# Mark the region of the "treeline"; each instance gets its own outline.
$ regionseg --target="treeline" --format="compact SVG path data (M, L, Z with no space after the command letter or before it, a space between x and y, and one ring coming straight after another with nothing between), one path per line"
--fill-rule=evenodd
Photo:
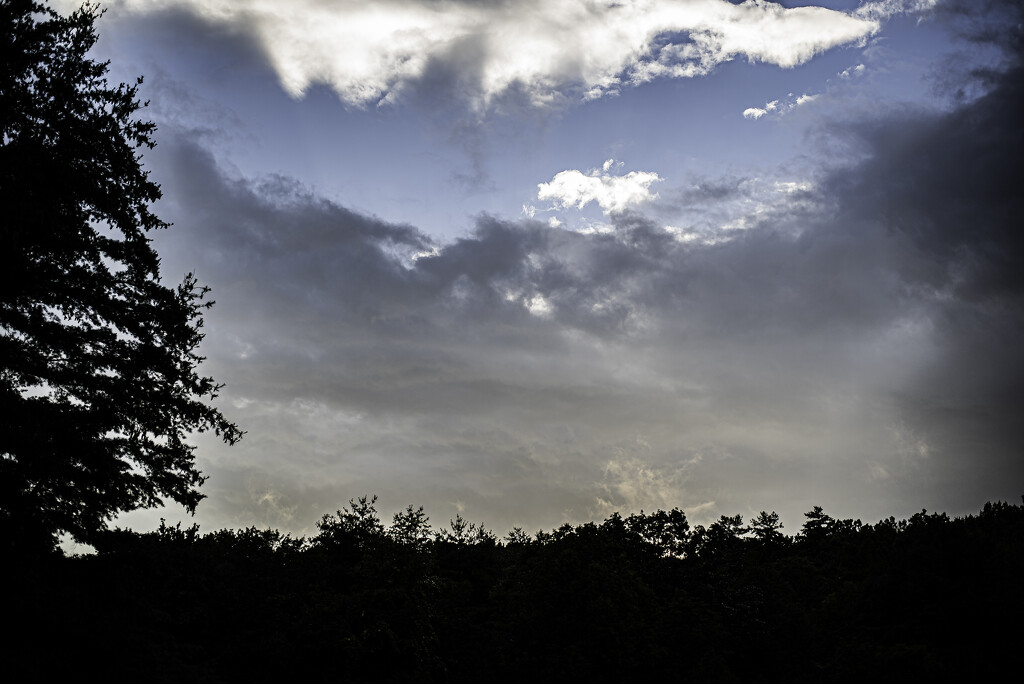
M876 524L834 519L815 506L796 535L784 535L777 514L764 512L746 524L739 515L692 527L680 509L620 517L528 535L518 528L502 538L459 517L443 530L433 531L422 508L408 507L384 525L372 499L362 498L318 523L318 534L306 539L254 528L200 533L197 527L166 526L145 534L115 529L98 537L96 555L7 560L15 574L6 591L5 621L14 631L5 643L7 669L17 680L48 681L90 673L106 681L223 682L357 682L598 681L791 682L979 680L1018 671L1024 584L1024 506L987 503L979 514L956 519L923 511L906 520L887 519Z

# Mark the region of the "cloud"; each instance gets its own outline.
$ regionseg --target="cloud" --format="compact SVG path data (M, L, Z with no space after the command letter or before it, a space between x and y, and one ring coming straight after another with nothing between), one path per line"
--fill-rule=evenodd
M597 500L595 517L605 517L616 511L668 510L674 507L684 507L688 513L698 513L715 502L684 501L687 496L688 474L692 467L700 462L701 457L698 453L692 460L670 467L652 467L638 457L612 458L605 465L600 486L604 490ZM640 435L635 442L641 447L647 446Z
M848 79L861 76L864 74L866 68L864 64L858 64L858 65L845 69L837 74L841 79Z
M820 97L820 94L810 94L804 93L799 96L790 93L784 98L776 99L766 103L763 108L754 107L748 108L743 111L744 118L756 120L772 112L782 115L787 113L800 106L812 102Z
M752 107L744 110L743 114L744 118L753 119L759 119L769 112L774 111L778 108L778 100L772 100L774 101L767 102L763 108Z
M191 143L163 144L165 192L190 201L168 212L179 228L179 240L160 245L166 262L193 265L218 296L204 347L215 375L229 383L224 395L250 436L233 463L204 448L210 473L273 471L275 496L222 504L226 517L264 513L277 524L327 509L365 491L386 493L397 508L411 501L426 503L439 520L454 500L495 527L585 519L612 507L715 503L708 515L777 506L792 521L817 500L866 519L893 513L893 500L967 511L986 498L1009 495L1024 474L1017 448L1024 370L1017 332L1024 327L1024 284L1017 268L1023 249L1015 226L1024 208L1014 182L1020 163L1021 78L1015 70L987 95L949 114L890 114L856 129L866 160L831 171L812 185L778 185L778 197L810 196L806 203L772 203L728 242L683 241L639 213L610 213L612 231L581 234L535 222L479 217L472 235L439 245L412 228L347 211L284 179L232 180ZM692 202L754 195L748 179L698 183L684 194ZM256 492L272 491L259 477ZM583 178L603 179L604 168Z
M568 97L590 99L657 78L681 78L705 74L724 61L740 58L793 68L830 48L860 42L877 31L882 12L853 15L820 7L787 8L762 0L751 0L738 4L724 0L629 0L622 2L575 0L526 0L518 2L454 0L444 3L433 0L298 0L285 4L270 0L123 0L114 10L143 13L182 8L210 22L255 38L288 93L298 97L315 84L327 84L349 105L361 107L394 101L410 90L444 87L481 110L510 93L521 93L533 106L546 106Z
M812 504L827 502L837 515L870 519L927 508L968 512L987 499L1016 497L1024 477L1018 420L1024 405L1024 279L1018 266L1024 254L1019 225L1024 81L1018 53L1009 52L1006 68L980 97L941 113L902 108L826 131L858 150L854 162L831 162L813 178L783 182L739 176L699 178L653 202L614 199L649 196L654 179L616 196L614 164L570 176L548 199L573 207L585 200L607 209L604 229L583 233L528 218L512 221L481 214L463 238L440 244L414 228L343 208L284 177L238 178L225 171L189 136L172 131L147 158L166 195L158 211L176 226L156 237L167 277L194 267L219 301L206 319L208 372L224 382L227 411L250 435L230 452L213 440L200 442L200 467L208 474L212 524L300 525L360 494L378 492L391 508L423 502L435 520L445 519L454 500L498 530L589 519L613 507L702 506L709 516L775 507L792 527ZM981 32L1009 46L1020 18ZM670 209L694 221L671 223L656 212Z
M594 169L584 173L578 170L565 170L555 175L550 182L538 184L538 200L552 200L555 207L562 208L574 207L580 210L592 202L596 202L604 213L619 212L657 198L659 194L651 192L650 186L662 180L657 173L632 171L622 176L613 176L607 172L616 165L614 160L607 160L601 170Z
M899 14L923 14L931 11L939 4L941 0L875 0L864 3L853 12L855 16L873 20L885 20Z

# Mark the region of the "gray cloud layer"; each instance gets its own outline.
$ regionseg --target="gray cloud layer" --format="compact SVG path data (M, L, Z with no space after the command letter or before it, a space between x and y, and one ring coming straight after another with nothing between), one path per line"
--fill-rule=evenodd
M439 245L414 228L361 215L320 199L288 179L232 180L196 144L166 134L155 158L168 200L161 211L179 224L160 244L168 265L196 269L220 302L208 321L210 370L227 384L227 410L250 434L230 453L204 441L208 518L221 525L260 522L298 530L362 492L381 492L386 508L422 502L440 519L459 508L495 527L552 525L627 509L677 505L710 515L777 508L794 528L801 512L818 502L865 520L927 507L967 512L987 499L1017 497L1024 483L1018 431L1024 375L1021 243L1022 78L1020 29L1001 21L974 33L1009 50L1001 72L985 74L987 94L944 114L906 111L835 130L864 160L830 172L799 200L757 215L729 242L711 245L682 242L644 214L613 213L611 234L578 234L535 222L479 217L470 236ZM742 194L743 179L722 177L677 194L671 201L692 206Z

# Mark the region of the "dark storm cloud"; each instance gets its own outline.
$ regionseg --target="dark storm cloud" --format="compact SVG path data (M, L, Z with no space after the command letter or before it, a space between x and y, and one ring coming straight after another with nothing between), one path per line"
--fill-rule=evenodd
M918 308L931 326L935 357L903 388L898 400L909 424L934 437L936 465L929 477L941 481L947 498L964 506L985 496L985 488L1003 481L1003 495L1011 496L1024 487L1024 464L1020 455L1019 417L1024 409L1024 272L1020 267L1024 251L1021 223L1024 212L1024 199L1019 180L1024 174L1024 70L1023 9L1021 3L950 3L940 6L940 15L952 21L954 32L1001 50L999 71L984 70L986 93L948 114L894 117L862 124L856 131L869 156L865 163L830 175L822 189L839 199L839 217L850 224L879 223L904 247L892 256L907 304Z
M1021 124L1024 117L1021 3L946 4L940 16L950 12L954 31L1002 52L995 62L984 52L976 57L985 69L967 69L973 79L983 72L985 93L944 115L909 111L858 124L842 133L856 138L867 161L832 173L820 185L821 192L837 203L833 226L823 225L801 239L805 242L884 229L884 236L863 235L865 242L886 246L880 257L889 261L879 275L895 281L893 291L905 311L913 311L930 327L929 348L921 351L932 358L894 393L906 426L928 438L930 467L919 475L961 508L986 496L992 486L1011 498L1024 486L1024 464L1019 454L1019 417L1024 406L1024 356L1021 333L1024 328L1024 280L1020 266L1024 245L1020 229L1024 206L1019 180L1024 172Z

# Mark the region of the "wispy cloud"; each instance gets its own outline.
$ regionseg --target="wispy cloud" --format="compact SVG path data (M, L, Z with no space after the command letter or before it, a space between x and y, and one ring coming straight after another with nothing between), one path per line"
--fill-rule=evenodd
M872 0L864 3L853 12L855 16L876 20L884 20L899 14L922 14L934 9L939 4L939 0Z
M810 94L806 93L796 96L791 92L784 97L767 102L763 107L752 107L748 108L743 111L743 117L749 119L759 119L770 113L774 113L781 115L791 111L796 108L814 101L820 97L820 94Z

